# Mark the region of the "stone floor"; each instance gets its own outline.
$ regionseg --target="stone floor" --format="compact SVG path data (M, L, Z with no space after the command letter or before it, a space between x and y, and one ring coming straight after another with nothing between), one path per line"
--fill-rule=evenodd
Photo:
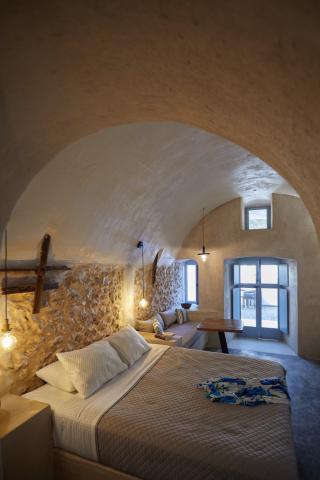
M296 353L291 349L289 345L282 341L271 340L250 338L242 336L237 336L227 343L229 348L241 350L247 350L266 353L270 353L279 355L289 355L296 356Z
M277 361L283 365L287 372L287 377L288 387L291 399L292 418L295 444L300 475L301 480L320 480L320 363L305 360L297 356L272 354L241 349L242 350L229 348L229 352L232 354L257 357Z

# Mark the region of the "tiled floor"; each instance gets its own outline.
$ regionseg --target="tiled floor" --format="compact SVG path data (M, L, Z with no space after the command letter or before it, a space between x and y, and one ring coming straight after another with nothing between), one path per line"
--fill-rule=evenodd
M235 338L228 342L228 347L230 348L244 350L251 350L259 352L276 354L297 356L295 353L286 343L272 340L268 340L256 339L245 337L240 336Z
M301 480L320 480L320 363L305 360L297 356L291 355L280 355L254 351L250 350L229 348L230 354L250 356L277 361L283 365L287 372L287 377L288 387L291 399L292 422L298 463Z

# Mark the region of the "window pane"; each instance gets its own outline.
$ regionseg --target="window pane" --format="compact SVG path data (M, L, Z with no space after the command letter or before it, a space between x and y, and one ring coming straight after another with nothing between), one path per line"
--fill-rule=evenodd
M274 288L261 288L261 319L263 328L273 328L278 329L278 289Z
M262 209L248 209L248 228L249 230L260 229L267 229L268 227L268 209L264 208L260 208Z
M255 284L256 282L256 265L240 265L240 283L251 283Z
M233 282L235 285L240 283L240 270L239 265L235 264L233 267Z
M288 286L288 265L286 264L280 264L279 267L279 284L283 286Z
M241 318L243 322L244 326L252 327L256 327L256 289L248 288L241 288Z
M187 270L187 296L186 300L189 302L195 302L197 301L196 290L196 265L188 265L186 266Z
M276 284L278 283L278 265L261 265L261 283Z

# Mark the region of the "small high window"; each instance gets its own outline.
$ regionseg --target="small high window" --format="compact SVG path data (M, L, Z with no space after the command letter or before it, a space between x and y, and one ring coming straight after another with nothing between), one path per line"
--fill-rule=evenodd
M184 263L184 271L185 301L188 302L198 304L198 267L197 262L193 260L189 260Z
M245 207L245 229L250 230L271 229L271 209L268 205L267 207Z

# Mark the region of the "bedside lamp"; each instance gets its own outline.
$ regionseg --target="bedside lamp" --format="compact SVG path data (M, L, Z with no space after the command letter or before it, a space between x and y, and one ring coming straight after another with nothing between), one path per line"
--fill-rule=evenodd
M0 339L0 344L1 348L5 351L12 351L15 346L17 342L16 338L13 334L10 329L8 317L8 301L7 297L8 283L7 255L7 232L5 229L5 243L4 241L5 247L5 279L4 283L5 297L5 331L1 334Z
M144 245L142 241L139 241L137 245L137 248L141 249L141 253L142 269L142 281L143 293L142 298L139 303L140 307L144 309L145 308L148 306L148 302L145 298L145 284L144 265Z

